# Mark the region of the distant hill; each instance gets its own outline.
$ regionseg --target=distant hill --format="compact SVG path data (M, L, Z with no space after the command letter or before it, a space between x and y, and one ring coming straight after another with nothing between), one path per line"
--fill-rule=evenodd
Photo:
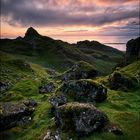
M64 71L71 67L75 62L80 61L85 61L91 64L99 70L102 74L106 74L111 72L113 67L119 62L118 61L122 58L123 54L122 52L118 50L102 44L96 41L84 41L78 42L75 45L64 42L60 40L55 40L49 37L40 35L34 28L31 27L27 29L27 30L24 37L18 37L15 39L0 39L0 43L1 45L0 50L8 53L12 54L18 58L26 60L30 62L36 63L42 65L42 66L51 68L55 69L59 71Z

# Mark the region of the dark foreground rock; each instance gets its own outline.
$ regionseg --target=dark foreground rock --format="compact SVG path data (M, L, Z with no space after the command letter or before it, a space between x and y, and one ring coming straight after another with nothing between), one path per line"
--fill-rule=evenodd
M89 63L82 61L79 62L72 66L73 67L61 75L61 79L64 81L73 80L86 79L93 78L97 76L99 72L91 65Z
M100 84L91 80L81 79L83 80L73 81L69 81L63 84L57 92L59 92L64 95L68 98L75 100L73 101L82 102L93 102L91 103L98 102L103 102L107 97L107 88L106 88Z
M73 130L80 136L87 135L93 132L102 130L102 129L108 121L108 120L107 116L95 107L94 105L86 103L80 103L73 102L57 107L56 110L55 115L58 126L60 126L61 129L68 130Z
M31 116L35 109L34 107L35 105L36 107L35 102L32 101L32 104L31 101L28 101L28 105L26 100L26 103L21 102L19 103L8 103L10 102L5 103L1 103L0 106L0 131L3 131L11 128L16 126L20 126L25 124L29 122L30 120L31 122Z
M109 77L108 81L109 79L109 82L110 88L115 90L119 89L124 91L128 91L127 90L135 87L137 83L137 80L135 78L131 78L126 76L119 72L115 72Z

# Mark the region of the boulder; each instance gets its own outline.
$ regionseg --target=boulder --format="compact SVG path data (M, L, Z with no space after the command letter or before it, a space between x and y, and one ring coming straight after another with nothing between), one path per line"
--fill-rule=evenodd
M0 131L3 131L11 128L17 126L25 124L31 120L31 116L35 109L34 108L32 105L32 104L26 106L23 102L16 103L4 102L6 103L1 103L0 106Z
M98 71L90 64L86 62L82 61L79 62L72 66L72 68L65 72L60 76L63 81L73 80L86 79L93 78L97 76L98 75Z
M120 128L116 125L109 123L107 123L109 124L105 126L104 131L105 132L114 133L112 134L119 135L123 135L123 132L121 128Z
M74 81L70 81L63 83L63 84L57 92L62 94L66 96L69 100L69 98L73 100L73 101L82 102L90 102L94 103L99 102L103 102L107 97L107 88L106 88L102 85L96 82L95 82L92 80L81 79L81 80Z
M96 131L100 131L105 125L108 121L108 119L106 115L99 110L92 104L86 103L82 103L73 102L60 106L59 105L56 109L55 115L56 121L58 125L61 129L68 130L73 130L80 136L87 135L91 133Z
M11 85L9 84L11 83L5 82L0 82L0 93L7 91Z
M128 89L130 89L136 86L137 82L138 81L134 78L132 78L122 74L123 73L118 72L114 72L109 78L109 80L108 78L109 82L110 88L115 90L119 89L124 91L128 91Z
M52 92L55 88L54 84L51 82L49 83L39 87L39 93L48 93Z

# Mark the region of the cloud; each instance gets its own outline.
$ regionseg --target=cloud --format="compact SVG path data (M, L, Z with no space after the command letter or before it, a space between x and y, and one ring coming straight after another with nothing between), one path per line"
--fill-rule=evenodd
M132 18L137 18L138 16L138 11L137 9L133 9L121 10L119 8L107 8L103 10L105 11L101 13L96 9L101 9L97 7L92 5L78 7L76 6L73 7L69 6L69 9L65 8L60 9L62 8L56 7L59 5L58 1L54 0L42 0L42 2L46 2L47 3L43 4L47 6L41 8L41 4L39 9L38 5L34 0L2 0L2 13L3 19L7 22L12 25L19 25L17 24L24 26L34 25L38 26L59 25L88 25L97 26L113 22L127 19ZM68 0L70 2L68 3L76 1L79 5L80 1L76 0ZM30 2L32 2L31 6ZM54 4L55 8L53 6ZM82 12L84 11L85 13Z
M138 34L138 30L139 11L138 0L113 0L115 1L109 0L54 0L42 0L38 1L34 0L1 0L1 11L2 21L7 23L12 26L18 26L27 27L31 26L46 27L53 27L51 26L59 27L70 26L68 27L75 26L89 26L94 27L98 26L100 27L108 25L109 28L104 28L104 27L100 30L102 35L113 35L111 34L120 35L134 35ZM68 31L69 32L77 32L88 33L89 31L78 29L80 30ZM112 23L117 23L117 26L114 26L110 27L110 24L114 24ZM128 21L132 21L128 23Z

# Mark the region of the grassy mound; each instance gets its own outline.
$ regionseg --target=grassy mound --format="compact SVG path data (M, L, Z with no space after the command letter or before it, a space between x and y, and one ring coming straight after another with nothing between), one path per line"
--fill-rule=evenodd
M71 69L68 70L61 75L60 76L61 79L65 81L72 80L87 79L96 77L99 73L96 69L97 68L92 67L94 66L88 63L83 61L80 61L78 62L74 65L73 65Z

